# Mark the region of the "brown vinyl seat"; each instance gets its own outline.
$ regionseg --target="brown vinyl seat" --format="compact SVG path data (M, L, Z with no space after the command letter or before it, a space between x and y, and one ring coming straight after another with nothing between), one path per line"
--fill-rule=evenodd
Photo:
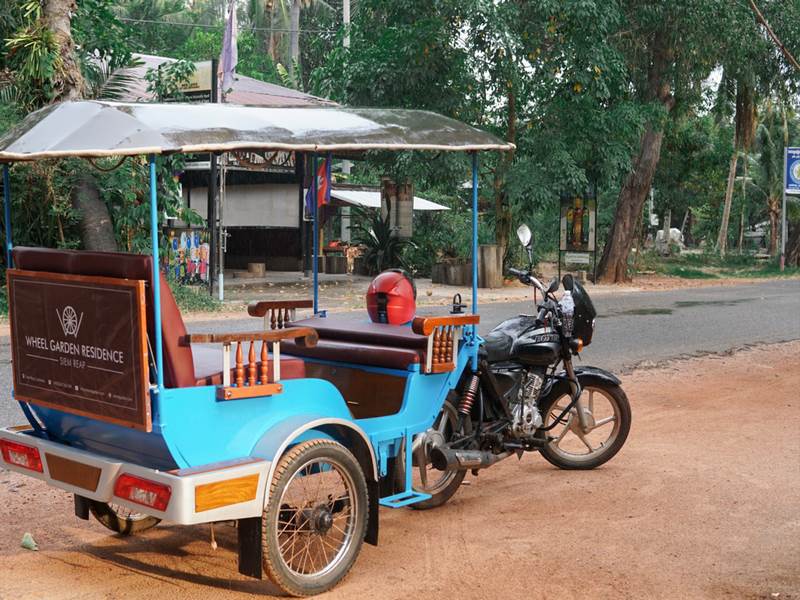
M146 286L147 324L149 340L154 341L154 323L152 281L152 256L123 253L60 250L43 248L15 247L13 251L13 260L15 268L32 271L43 271L76 275L99 276L145 280ZM193 348L181 345L181 340L187 333L181 314L163 273L161 273L161 307L164 377L165 386L169 388L193 387L200 385L217 385L222 383L222 347ZM281 359L281 379L299 378L305 376L304 363L300 358ZM274 370L270 359L269 371L271 376Z
M334 315L327 317L315 317L294 322L292 326L305 326L314 328L320 337L316 347L303 347L291 342L283 342L281 348L283 353L308 358L374 366L398 370L407 370L415 365L424 364L428 338L414 333L410 327L352 320Z

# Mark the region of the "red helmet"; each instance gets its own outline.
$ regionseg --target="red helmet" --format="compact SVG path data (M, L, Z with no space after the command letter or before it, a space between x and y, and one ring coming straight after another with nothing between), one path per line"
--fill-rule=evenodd
M412 320L416 311L416 287L414 281L403 269L390 269L379 274L371 283L366 294L367 308L370 317L373 322L393 324L397 325L404 324Z

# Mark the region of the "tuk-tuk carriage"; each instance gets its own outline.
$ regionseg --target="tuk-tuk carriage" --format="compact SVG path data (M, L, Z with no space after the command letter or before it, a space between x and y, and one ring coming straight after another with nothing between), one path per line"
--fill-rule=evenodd
M7 274L13 366L13 395L29 423L0 430L2 467L40 479L74 495L75 515L87 520L90 513L110 529L125 534L140 532L164 520L180 524L237 522L239 572L260 579L264 573L286 593L305 596L330 589L351 569L363 542L378 544L379 506L398 508L429 500L431 495L414 487L412 453L415 436L431 428L466 368L476 369L480 339L477 334L477 152L511 150L514 146L452 119L424 111L327 108L264 108L224 105L136 104L84 101L50 106L32 114L0 140L0 161L3 165ZM313 300L250 303L253 330L246 333L188 333L160 266L156 156L177 153L219 153L231 151L283 151L303 153L315 164L317 155L352 155L370 150L464 152L472 155L472 311L417 318L404 325L347 321L319 312L316 219L314 211ZM15 162L66 157L88 158L146 155L149 161L152 256L11 246L9 167ZM314 317L296 320L296 309L313 308Z

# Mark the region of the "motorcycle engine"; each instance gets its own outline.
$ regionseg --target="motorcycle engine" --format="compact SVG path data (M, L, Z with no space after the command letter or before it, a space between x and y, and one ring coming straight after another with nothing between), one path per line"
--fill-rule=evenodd
M533 434L543 423L537 404L544 380L542 376L528 369L522 376L517 395L510 403L510 407L513 419L512 426L512 432L514 436L519 437Z

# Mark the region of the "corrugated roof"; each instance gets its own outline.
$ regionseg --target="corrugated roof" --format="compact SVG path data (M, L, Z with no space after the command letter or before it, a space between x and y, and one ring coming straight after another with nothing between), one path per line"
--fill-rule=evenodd
M277 108L253 107L227 104L123 103L80 101L51 105L32 113L0 139L0 161L16 161L58 157L87 157L248 150L279 150L309 152L337 152L374 150L507 151L515 147L489 133L432 112L400 109L366 109L335 107Z
M260 106L281 107L337 106L337 103L289 88L266 82L247 76L235 74L233 88L226 96L226 103ZM134 54L133 57L142 63L138 66L122 69L118 72L128 75L131 79L131 83L127 92L121 95L118 100L124 102L150 102L154 100L153 94L147 91L146 72L168 62L176 62L176 59L154 55L142 54Z

